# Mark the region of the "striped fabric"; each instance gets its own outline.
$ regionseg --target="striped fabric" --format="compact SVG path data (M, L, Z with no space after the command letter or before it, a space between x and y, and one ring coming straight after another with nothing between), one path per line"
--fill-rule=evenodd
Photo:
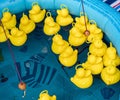
M115 9L120 12L120 0L104 0L102 1L108 4Z

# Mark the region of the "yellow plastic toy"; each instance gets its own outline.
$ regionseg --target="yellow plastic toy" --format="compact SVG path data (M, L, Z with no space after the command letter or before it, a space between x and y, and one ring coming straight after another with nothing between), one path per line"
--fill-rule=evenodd
M71 67L72 66L77 62L78 54L78 50L73 50L71 46L68 46L59 56L59 60L61 64L67 67Z
M99 39L100 40L101 38L101 41L103 37L103 33L101 32L97 32L93 34L92 32L87 38L87 43L92 43L94 40ZM98 31L99 31L99 30L98 29Z
M12 28L11 30L11 34L8 35L10 36L8 36L11 42L14 46L21 46L26 42L27 38L26 32L25 34L23 31L18 30L18 28Z
M29 12L29 18L35 22L35 23L39 23L40 22L44 19L46 11L45 9L41 10L41 7L37 4L39 3L34 2L36 3L33 3L32 8Z
M35 23L27 17L28 16L23 13L23 15L20 20L19 29L23 31L27 34L31 33L35 28Z
M88 43L92 43L93 41L93 40L97 39L101 39L101 41L103 37L103 33L102 30L98 28L95 21L94 20L90 20L89 23L93 23L88 25L88 29L90 32L90 34L87 38Z
M57 14L58 14L56 18L56 22L60 25L62 26L66 26L72 23L73 22L73 18L72 18L70 14L69 16L69 12L66 6L62 4L60 8L62 9L58 10L57 9Z
M95 55L91 54L89 54L86 62L81 64L82 67L86 69L91 70L91 73L95 75L100 74L103 68L103 64L102 57L99 57Z
M103 57L104 66L107 66L105 67L110 66L116 66L120 65L120 58L117 54L117 52L115 48L113 47L111 41L110 43L110 47L108 47Z
M101 75L102 80L106 83L104 84L110 85L114 84L118 82L119 82L120 78L120 73L119 69L113 66L109 66L107 67L106 67L102 70Z
M7 29L11 29L15 27L17 22L16 21L16 15L13 15L10 13L8 8L4 8L6 9L3 9L3 16L1 20L3 24Z
M99 29L97 26L96 22L93 20L89 20L88 27L88 31L89 29L90 33L94 33L97 29Z
M5 42L7 39L6 36L8 37L9 33L8 29L7 29L4 27L5 28L5 32L4 31L3 29L2 26L0 26L0 42ZM6 33L5 33L6 32Z
M48 17L45 19L44 25L44 29L43 29L45 34L48 35L53 35L57 33L58 33L58 32L60 29L60 27L58 23L54 22L54 19L52 17L50 12L47 12L46 16Z
M81 12L80 15L80 17L76 17L75 19L76 23L75 22L75 27L78 27L82 33L84 33L86 29L85 25L85 21L86 19L86 24L88 28L88 18L85 14L85 18L84 20L83 12Z
M82 33L81 32L77 27L73 26L73 28L69 31L69 35L70 34L68 39L70 44L70 45L75 46L79 46L83 44L86 40L86 36Z
M76 73L73 77L72 76L70 80L74 83L77 87L85 89L86 88L88 88L92 85L93 81L93 77L90 70L86 70L83 68L77 68L76 66Z
M38 100L56 100L56 95L51 96L49 95L47 90L45 90L41 92L39 96Z
M89 48L89 52L92 54L96 55L97 56L103 56L104 55L107 48L107 45L100 39L93 39L95 40L91 43L93 44L90 44Z
M60 34L56 34L52 39L52 44L51 48L54 53L57 54L61 54L69 45L69 43L67 41L63 40L62 36Z

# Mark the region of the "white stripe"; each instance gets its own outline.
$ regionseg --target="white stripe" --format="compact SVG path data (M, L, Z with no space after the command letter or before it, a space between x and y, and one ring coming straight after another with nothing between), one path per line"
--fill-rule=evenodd
M120 0L118 0L116 1L110 5L112 7L119 3L120 3Z
M116 10L119 11L120 11L120 7L119 9Z
M103 0L103 2L106 2L108 0Z

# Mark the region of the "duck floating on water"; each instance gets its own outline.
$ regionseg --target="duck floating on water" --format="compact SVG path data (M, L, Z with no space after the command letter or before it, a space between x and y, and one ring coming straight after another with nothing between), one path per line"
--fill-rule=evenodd
M28 16L23 13L23 15L20 20L19 29L23 31L27 34L31 33L35 28L35 23L31 20L28 18Z
M120 64L120 58L117 53L116 49L113 47L111 41L110 43L110 47L108 47L103 57L104 66L107 66L105 67L110 66L119 66Z
M85 22L86 20L86 24L88 28L88 17L86 15L84 20L84 16L80 14L80 17L76 17L75 19L76 23L75 22L75 27L78 27L81 32L84 33L86 29Z
M76 72L74 76L70 78L72 79L70 79L77 87L85 89L86 88L88 88L92 85L93 81L93 77L90 70L86 70L83 68L76 68Z
M4 26L5 30L5 33L2 26L0 26L0 42L4 42L7 41L7 38L8 37L9 33L8 28L7 30ZM6 34L7 36L6 38Z
M80 32L82 31L78 30L80 29L74 26L73 27L69 32L69 34L70 34L68 39L70 44L70 45L75 46L79 46L83 44L86 40L86 36L82 33Z
M114 84L118 82L119 82L120 78L120 73L119 69L114 66L109 66L107 67L106 67L102 70L101 75L102 80L106 83L104 84L110 85Z
M11 29L15 27L17 23L16 19L16 15L12 15L9 11L8 9L6 12L3 12L3 16L1 20L3 24L7 29Z
M66 67L70 67L74 65L77 61L78 55L78 50L77 49L73 50L74 49L70 46L69 46L59 55L59 59L60 63Z
M12 28L11 30L11 34L8 35L8 37L13 45L16 46L20 46L24 44L26 42L27 38L27 37L26 33L22 31L17 28Z
M56 34L52 39L53 43L52 41L52 46L51 47L52 51L56 54L61 54L69 45L69 43L67 41L63 40L62 36L60 34Z
M95 75L100 74L103 68L103 62L102 57L99 57L95 55L91 54L89 54L87 58L87 61L86 62L81 64L81 66L85 69L91 70L91 73Z
M56 21L59 25L64 26L70 25L73 21L73 19L69 13L69 12L66 6L65 5L61 5L61 9L59 10L57 10L57 14L58 14L56 18ZM64 8L64 6L65 6L65 7Z
M96 39L100 39L101 41L103 37L103 33L101 29L97 27L96 22L95 22L92 20L91 19L90 23L92 22L92 24L90 24L88 26L88 30L90 31L90 35L87 37L87 41L90 43L91 43ZM93 23L93 22L94 22L94 23Z
M41 92L39 96L38 100L56 100L56 95L51 96L49 95L47 90L45 90Z
M45 34L48 35L53 35L57 33L58 33L58 32L60 29L60 27L58 23L54 22L54 19L52 17L50 12L47 12L47 18L45 20L44 24L44 28L43 29Z
M41 10L41 8L38 4L34 3L36 4L33 4L32 8L29 12L29 18L35 22L35 23L39 23L40 22L44 19L46 11L45 9Z
M89 48L89 52L92 54L96 55L97 56L103 56L104 55L107 48L107 45L100 39L94 39L94 41L90 44Z

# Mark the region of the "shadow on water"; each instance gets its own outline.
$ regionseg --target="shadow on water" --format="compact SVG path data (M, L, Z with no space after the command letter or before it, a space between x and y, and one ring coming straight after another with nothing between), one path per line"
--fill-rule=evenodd
M2 53L2 49L0 47L0 62L4 61L4 58Z

